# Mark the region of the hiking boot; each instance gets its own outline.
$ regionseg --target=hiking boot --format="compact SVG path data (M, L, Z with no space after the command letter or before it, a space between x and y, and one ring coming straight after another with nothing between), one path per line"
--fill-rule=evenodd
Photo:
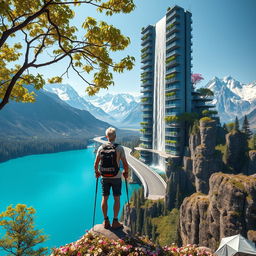
M123 225L118 221L119 220L114 218L113 220L112 227L114 229L124 228L123 227Z
M108 216L106 219L105 217L103 224L105 229L107 229L111 228L110 222Z

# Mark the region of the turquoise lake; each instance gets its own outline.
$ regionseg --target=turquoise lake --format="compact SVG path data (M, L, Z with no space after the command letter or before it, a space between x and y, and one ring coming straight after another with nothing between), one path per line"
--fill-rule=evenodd
M0 212L5 211L7 206L11 204L15 205L19 203L34 207L37 211L35 220L36 228L43 229L44 233L49 235L49 239L42 245L50 248L72 242L80 238L92 225L93 208L96 182L93 166L95 157L94 148L90 148L82 150L77 150L50 154L32 155L11 160L0 164ZM101 185L99 181L99 186L97 198L96 219L95 223L101 223L103 219L100 207L101 195ZM125 183L122 184L121 209L127 201ZM112 218L113 201L111 196L109 200L109 216ZM139 185L130 184L129 187L129 196L131 196L133 190L139 188Z

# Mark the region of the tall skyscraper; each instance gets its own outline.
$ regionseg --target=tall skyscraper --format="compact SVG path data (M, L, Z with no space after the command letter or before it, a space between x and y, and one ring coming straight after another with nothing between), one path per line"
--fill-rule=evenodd
M142 128L141 147L164 153L174 157L182 155L184 151L186 132L179 122L175 122L176 118L182 113L196 111L198 103L196 102L201 101L201 107L205 107L204 103L193 90L191 79L191 67L192 37L191 33L192 29L191 24L192 24L191 13L178 6L172 8L168 8L166 15L154 25L150 25L142 29L141 56L142 69L141 76L141 87L142 96L141 100L143 115ZM141 151L141 159L146 162L152 162L161 166L164 164L163 160L159 160L158 156L148 151Z

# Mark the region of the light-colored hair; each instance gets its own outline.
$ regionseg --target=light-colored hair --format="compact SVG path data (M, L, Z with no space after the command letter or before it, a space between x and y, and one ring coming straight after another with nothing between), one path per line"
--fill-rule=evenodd
M111 127L107 128L107 129L105 133L106 135L109 139L111 141L115 140L116 136L116 129L112 127Z

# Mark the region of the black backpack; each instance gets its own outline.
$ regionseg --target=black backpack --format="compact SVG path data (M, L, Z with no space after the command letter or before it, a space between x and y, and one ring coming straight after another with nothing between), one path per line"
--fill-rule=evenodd
M103 177L113 177L117 175L119 171L119 168L117 163L116 150L118 144L109 144L111 143L102 145L102 148L100 152L100 157L101 161L100 166L100 172Z

